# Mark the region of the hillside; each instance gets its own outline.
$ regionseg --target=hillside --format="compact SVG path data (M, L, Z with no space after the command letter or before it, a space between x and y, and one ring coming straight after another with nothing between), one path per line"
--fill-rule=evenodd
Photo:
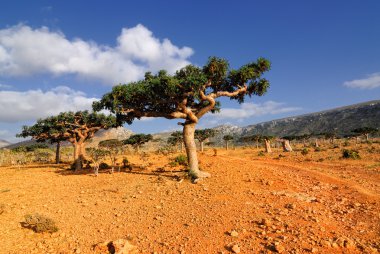
M0 139L0 148L10 145L11 143L8 142L8 141Z
M244 127L240 127L231 125L224 125L213 128L219 131L219 133L214 141L220 143L222 139L223 135L232 134L236 136L242 136L254 134L262 134L278 136L299 135L313 133L318 133L336 131L336 133L342 135L350 133L353 129L368 126L380 128L380 100L377 100L348 106L324 111L314 113L274 120Z

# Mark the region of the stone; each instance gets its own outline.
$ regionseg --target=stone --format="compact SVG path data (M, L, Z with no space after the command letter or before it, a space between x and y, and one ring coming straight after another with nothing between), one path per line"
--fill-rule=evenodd
M230 232L230 236L235 237L237 237L239 235L237 231L233 230Z
M234 245L233 245L231 249L233 253L240 253L241 251L240 246L236 244Z
M102 243L97 244L94 248L94 253L97 254L106 254L110 253L119 254L137 254L138 252L137 247L131 244L128 240L124 239L117 239L119 240L111 241L106 241Z

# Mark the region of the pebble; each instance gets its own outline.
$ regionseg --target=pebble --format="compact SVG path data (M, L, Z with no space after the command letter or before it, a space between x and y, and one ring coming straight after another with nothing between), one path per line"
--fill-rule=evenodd
M237 237L239 235L237 231L233 230L230 232L230 236L235 237Z
M239 245L235 244L236 245L233 245L231 249L233 253L240 253L241 251L241 247L240 249Z

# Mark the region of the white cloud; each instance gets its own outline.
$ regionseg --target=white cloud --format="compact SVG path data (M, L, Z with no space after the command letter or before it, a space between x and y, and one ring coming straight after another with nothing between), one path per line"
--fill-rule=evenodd
M375 73L368 75L367 78L349 81L344 82L343 85L349 87L353 88L366 89L372 89L380 87L380 73Z
M193 50L188 47L179 48L166 39L162 41L153 36L152 32L140 24L132 28L123 28L121 34L117 39L117 45L113 47L100 45L90 41L85 41L79 38L71 40L67 39L63 33L51 31L46 27L35 29L25 25L19 25L0 30L0 75L19 76L25 76L40 73L46 73L56 75L73 74L86 79L102 80L106 84L113 85L137 80L143 77L146 71L156 72L161 69L165 69L172 73L176 70L189 64L188 58L193 54Z
M93 102L97 98L88 98L83 92L75 91L65 86L61 86L45 92L41 90L31 90L22 92L16 91L0 91L0 122L18 122L32 120L58 114L61 112L67 111L90 110Z
M12 86L0 83L0 89L8 89L12 87Z
M272 101L268 101L261 104L249 103L245 103L241 104L240 108L222 108L220 113L209 115L209 117L213 117L215 121L228 119L243 120L248 118L261 116L266 115L271 115L291 112L300 110L302 108L296 107L286 107L284 103L281 103Z

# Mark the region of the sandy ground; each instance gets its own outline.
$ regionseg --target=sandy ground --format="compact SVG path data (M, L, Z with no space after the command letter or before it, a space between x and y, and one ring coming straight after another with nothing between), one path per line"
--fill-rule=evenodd
M94 245L107 240L127 239L138 248L139 253L324 253L380 253L380 144L375 144L375 150L369 153L369 145L360 145L361 160L341 160L341 148L318 152L311 152L305 156L299 152L285 153L275 150L272 155L258 156L259 150L250 148L225 151L221 148L215 157L211 149L199 155L201 167L212 174L212 178L193 184L185 177L181 167L171 167L167 164L175 155L166 156L151 154L147 157L129 156L129 160L135 165L144 165L143 169L135 167L131 172L101 173L97 178L88 170L76 175L67 170L68 166L50 164L0 168L0 202L3 212L0 216L0 253L93 253ZM21 226L25 215L35 213L45 215L55 220L60 230L55 233L37 233Z

